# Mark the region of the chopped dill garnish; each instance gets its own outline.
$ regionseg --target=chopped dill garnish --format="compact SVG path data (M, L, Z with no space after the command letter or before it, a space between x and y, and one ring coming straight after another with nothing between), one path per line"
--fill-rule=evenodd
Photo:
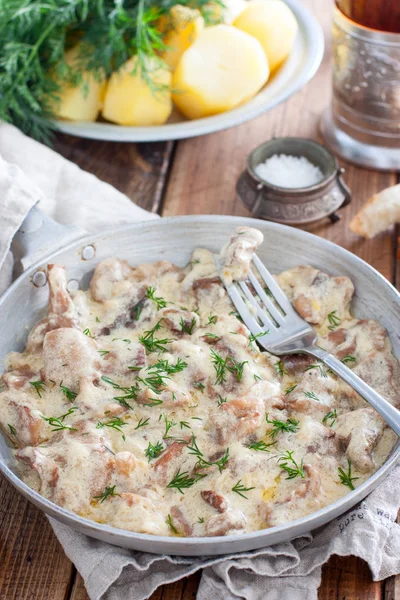
M212 359L212 363L214 366L216 373L216 379L215 384L221 384L225 382L225 375L227 368L227 359L223 359L221 355L216 352L211 348L210 352Z
M167 351L164 345L171 343L173 340L169 338L160 339L154 337L155 333L161 329L161 324L163 320L161 318L151 330L145 331L144 335L139 337L139 341L146 349L147 353L155 352L162 353Z
M181 429L186 428L191 428L190 424L186 421L180 421L180 427Z
M102 356L108 355L107 354L111 351L108 350L98 350L97 352Z
M305 370L305 372L310 371L314 369L318 369L321 376L321 377L326 378L327 376L327 375L321 364L318 363L318 364L309 365Z
M198 473L191 477L187 471L181 472L179 469L171 481L167 484L167 488L173 488L178 490L182 494L184 494L183 490L191 487L202 478L206 477L206 474L202 474Z
M266 442L262 441L257 441L259 442L254 442L247 445L248 448L254 450L258 451L271 452L270 447L276 445L277 442L275 441L267 444Z
M169 375L177 373L182 371L187 368L188 364L180 358L178 358L176 364L169 364L169 361L166 359L160 359L154 364L148 367L147 366L147 370L156 370L163 371Z
M347 459L348 467L348 469L346 473L342 467L338 467L338 472L341 484L346 486L350 488L350 490L354 490L355 488L352 482L360 478L352 476L352 467L350 459Z
M189 324L182 318L180 320L181 331L188 334L188 335L192 335L194 328L196 324L196 319L194 316Z
M337 418L337 413L335 408L333 411L329 411L324 417L322 420L322 423L328 423L329 426L332 427ZM328 421L331 421L329 424Z
M277 374L281 376L286 375L287 375L287 372L284 366L284 364L282 360L279 360L275 365L275 367Z
M275 439L278 435L278 434L282 432L295 433L299 430L299 421L293 419L289 419L285 422L277 420L269 420L267 412L266 414L266 422L273 425L273 428L267 432L267 435L273 439Z
M143 378L137 377L136 381L141 383L147 387L156 394L158 394L165 388L167 384L166 380L170 380L169 376L157 370L158 371L150 371L147 377Z
M328 329L332 331L337 328L341 321L341 319L336 315L337 311L335 310L330 313L327 316L329 324Z
M100 503L103 503L107 498L112 497L119 496L121 495L115 492L116 485L115 485L111 487L106 487L103 493L97 496L94 496L94 499L96 499L100 501Z
M148 418L145 419L141 418L140 419L137 424L134 430L136 430L147 425L148 424L150 419Z
M200 390L200 391L204 391L205 387L205 386L202 382L198 381L197 381L193 383L193 387Z
M99 323L101 322L99 318L97 317L99 316L96 316L95 320L98 324Z
M163 437L163 439L167 439L169 437L168 434L171 428L173 428L177 423L172 420L169 420L167 416L167 415L164 414L163 416L165 424L165 431Z
M227 369L232 373L236 373L237 377L237 381L240 382L242 378L244 366L249 362L247 361L239 362L235 359L232 357L228 357L228 359L231 364L227 365Z
M149 398L149 401L146 403L144 403L145 406L152 407L162 404L163 404L163 400L162 400L158 398Z
M145 456L148 458L148 462L156 458L162 453L164 449L164 445L161 441L157 441L155 445L149 442L148 446L145 452Z
M322 402L321 401L318 397L314 392L304 391L304 396L310 399L312 399L318 402Z
M78 410L78 407L71 407L68 412L58 417L41 417L53 428L52 431L54 432L64 430L76 431L76 429L70 426L64 424L64 419L74 413L74 411Z
M93 336L89 328L87 328L83 330L83 334L93 339L96 337L94 336Z
M44 381L31 381L30 383L34 388L39 397L41 398L41 392L43 392L46 385Z
M208 318L208 320L205 326L209 325L213 325L216 324L217 320L217 315L214 315L210 314Z
M205 520L204 517L199 517L197 522L200 524L204 523Z
M10 434L15 436L16 434L16 429L10 424L8 424L8 429L9 427Z
M343 364L352 363L356 362L356 358L354 356L350 355L347 355L340 359Z
M291 393L296 388L298 384L294 384L294 385L287 387L284 393L284 395L287 395Z
M123 421L119 418L119 417L115 416L113 418L108 421L104 422L99 421L96 426L97 430L98 429L105 427L111 428L116 430L117 431L122 434L122 439L125 441L126 438L122 431L121 427L125 426L127 423Z
M78 393L74 392L67 387L63 385L62 386L62 381L60 384L60 388L62 392L70 402L73 402L77 396L77 394Z
M199 448L197 444L196 438L194 434L192 434L190 441L187 447L189 454L196 456L197 460L195 467L195 469L201 469L213 466L217 466L220 473L224 470L226 466L229 459L229 449L228 447L222 457L215 461L207 461L204 457L203 452Z
M303 459L299 466L293 457L294 451L289 451L287 450L279 457L278 462L279 466L286 472L288 476L286 479L292 479L298 476L304 479L304 468Z
M212 333L206 332L208 333L205 333L203 337L205 337L209 339L215 339L219 340L220 338L221 337L217 335Z
M253 377L255 381L259 381L263 379L257 374L253 374Z
M153 301L156 305L158 311L159 310L166 307L167 306L167 302L161 297L156 297L155 294L156 288L152 286L150 286L146 291L146 297Z
M172 521L172 518L170 514L168 514L166 521L166 523L170 528L173 532L173 533L177 534L179 533L175 526L174 525Z
M263 331L257 334L250 334L249 338L249 342L248 344L249 346L259 338L264 336L270 333L270 330L266 330L268 331Z
M218 407L222 405L222 404L227 402L227 397L222 397L219 393L218 396L219 398L217 404Z
M256 488L254 487L250 487L246 488L242 483L242 482L241 478L235 485L236 486L232 487L232 491L238 494L242 497L246 499L248 499L244 492L248 492Z

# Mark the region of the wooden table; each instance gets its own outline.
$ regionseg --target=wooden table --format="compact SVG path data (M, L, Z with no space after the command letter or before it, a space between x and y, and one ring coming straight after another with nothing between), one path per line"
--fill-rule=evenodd
M235 184L250 151L257 145L273 136L295 135L318 138L318 123L322 110L328 105L330 93L330 52L329 45L331 22L330 6L323 0L306 0L323 26L328 44L322 66L312 82L287 102L254 121L224 132L178 142L134 144L95 142L59 135L56 147L64 156L113 185L142 207L164 216L205 213L243 215L248 214L235 195ZM89 600L82 580L58 543L45 516L17 493L3 478L0 482L0 599L8 600ZM342 220L332 226L327 220L307 227L309 231L333 241L357 254L376 268L396 285L400 272L396 273L397 231L388 232L371 241L362 241L348 230L349 219L373 193L397 182L395 174L385 174L345 165L345 179L353 191L353 201L342 213ZM400 600L400 577L373 583L367 565L359 559L333 557L324 568L319 600ZM195 575L183 581L160 588L152 595L151 600L187 600L195 598L200 575Z

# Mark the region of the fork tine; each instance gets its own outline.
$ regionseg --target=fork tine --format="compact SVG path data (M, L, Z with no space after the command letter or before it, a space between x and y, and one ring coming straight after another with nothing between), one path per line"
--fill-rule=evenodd
M251 304L256 310L257 316L262 322L266 327L276 329L276 325L266 312L262 309L260 305L256 299L250 291L246 283L241 281L238 282L240 287L244 293L246 297Z
M273 318L279 325L283 325L285 321L285 317L266 294L263 289L253 272L250 269L249 274L249 279L260 299L264 304L267 310Z
M240 315L245 324L252 333L261 333L263 330L251 314L236 286L232 284L226 287L227 291Z
M265 267L259 258L255 253L253 256L253 261L260 274L266 285L271 292L277 302L286 313L290 311L294 312L291 304L276 282L271 274Z

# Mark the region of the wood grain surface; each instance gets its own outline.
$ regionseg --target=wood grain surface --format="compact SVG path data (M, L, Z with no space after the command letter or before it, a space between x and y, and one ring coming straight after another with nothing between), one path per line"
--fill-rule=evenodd
M318 139L318 121L330 98L330 40L331 14L330 5L324 0L304 0L323 25L327 43L323 64L312 82L288 101L258 119L229 130L193 139L167 143L131 144L89 141L62 135L57 138L56 149L67 158L115 187L146 209L163 215L198 214L202 213L244 215L249 214L235 195L235 183L245 164L248 153L259 144L274 136L297 135ZM0 600L89 600L82 579L65 555L44 515L19 495L2 477L0 483ZM349 231L347 224L366 199L374 193L396 182L396 174L374 172L343 164L346 169L345 178L353 193L352 203L342 211L342 221L332 225L327 219L306 228L350 250L370 263L394 283L399 283L400 270L397 255L397 231L387 232L370 241L363 241ZM362 561L353 557L334 557L324 567L318 600L400 600L400 578L394 577L382 582L372 582L368 566ZM189 578L160 588L151 596L151 600L194 600L201 575L197 574Z

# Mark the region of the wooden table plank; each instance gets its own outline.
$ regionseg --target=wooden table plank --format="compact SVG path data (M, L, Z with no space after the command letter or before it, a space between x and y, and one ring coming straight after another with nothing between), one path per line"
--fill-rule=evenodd
M98 141L81 139L76 137L59 134L56 141L55 149L66 158L74 162L83 169L93 173L102 180L112 185L125 194L142 207L152 212L158 212L162 199L167 174L175 142L165 142L134 144Z
M319 592L318 600L382 600L382 582L372 582L368 565L363 560L353 557L339 557L334 555L326 565L324 565L322 573L322 582Z

